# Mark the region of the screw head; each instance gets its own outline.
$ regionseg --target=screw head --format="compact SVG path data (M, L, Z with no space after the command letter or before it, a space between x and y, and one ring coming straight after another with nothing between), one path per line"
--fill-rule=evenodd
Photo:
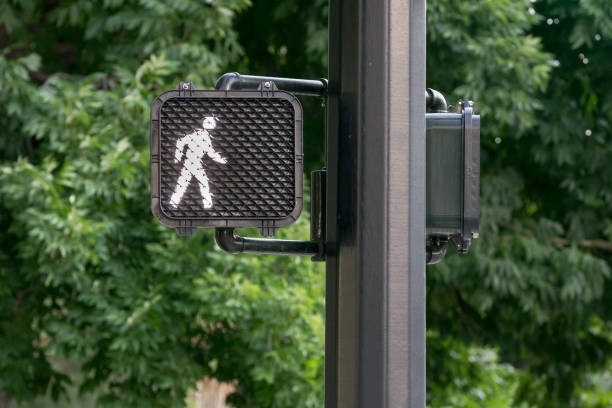
M184 90L188 90L189 88L189 84L187 83L183 83L183 88Z
M264 81L264 86L265 88L269 88L271 87L271 83L270 81L266 81L265 83Z

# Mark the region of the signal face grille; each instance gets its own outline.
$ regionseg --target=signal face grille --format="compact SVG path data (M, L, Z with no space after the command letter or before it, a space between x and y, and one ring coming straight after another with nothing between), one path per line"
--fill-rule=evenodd
M154 102L151 119L152 147L151 155L153 212L165 225L177 226L172 221L190 220L193 226L212 226L274 228L290 224L298 217L302 207L302 170L301 107L295 97L284 92L222 91L195 91L187 92L171 91L163 94ZM154 174L157 165L159 174Z

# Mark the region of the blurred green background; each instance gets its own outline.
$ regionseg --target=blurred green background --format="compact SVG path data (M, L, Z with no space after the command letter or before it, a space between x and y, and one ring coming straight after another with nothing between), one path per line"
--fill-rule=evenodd
M149 107L156 95L186 79L200 88L210 88L223 72L313 78L327 76L327 2L323 0L129 0L4 0L0 8L0 407L162 407L203 406L193 391L197 384L214 379L232 388L228 401L233 407L323 407L324 267L301 258L225 254L214 248L211 230L200 230L187 240L153 220L149 207ZM449 253L443 263L427 268L427 400L430 407L611 407L612 399L612 13L611 0L428 0L427 85L443 92L451 103L461 97L472 99L482 118L481 234L466 257ZM304 99L306 171L322 166L323 110L316 98ZM280 236L308 238L307 214Z

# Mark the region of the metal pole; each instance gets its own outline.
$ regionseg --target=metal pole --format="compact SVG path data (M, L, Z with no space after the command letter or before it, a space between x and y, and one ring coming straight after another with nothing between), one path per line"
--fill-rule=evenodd
M326 407L400 407L425 408L425 107L423 96L425 85L425 0L330 0L329 83L327 163L327 237L328 243L326 297Z

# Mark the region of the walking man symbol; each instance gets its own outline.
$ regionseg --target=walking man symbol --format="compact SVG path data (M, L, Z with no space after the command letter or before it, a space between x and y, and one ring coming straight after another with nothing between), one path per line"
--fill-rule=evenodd
M200 191L202 198L204 208L212 208L213 204L212 200L213 194L210 192L209 181L202 163L204 156L208 156L211 159L221 164L226 164L226 159L222 157L212 148L212 137L208 131L216 128L216 118L212 116L208 116L204 118L202 125L203 129L199 129L179 139L176 144L175 158L175 162L180 162L183 156L183 151L187 145L186 158L181 173L179 177L173 194L170 199L170 205L175 209L177 208L192 179L195 178L199 184Z

